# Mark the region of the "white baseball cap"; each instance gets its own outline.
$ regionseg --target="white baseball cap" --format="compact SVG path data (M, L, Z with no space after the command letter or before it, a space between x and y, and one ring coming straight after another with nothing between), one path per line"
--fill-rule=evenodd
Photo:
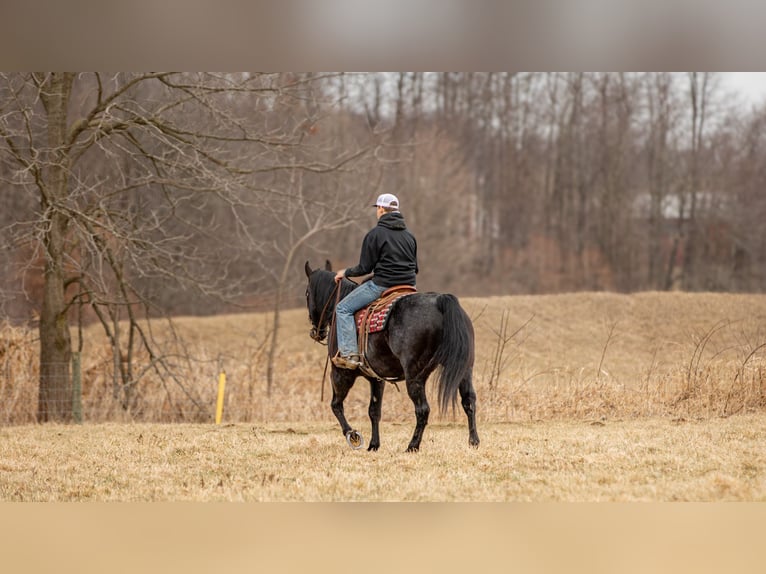
M399 203L398 199L395 195L388 193L383 194L379 195L374 205L372 206L379 207L399 209Z

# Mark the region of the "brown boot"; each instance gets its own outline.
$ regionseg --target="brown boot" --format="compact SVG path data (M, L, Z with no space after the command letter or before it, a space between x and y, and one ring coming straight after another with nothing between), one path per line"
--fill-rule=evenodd
M347 369L353 370L358 368L362 365L359 354L354 354L347 356L343 356L338 353L332 359L333 364L337 367Z

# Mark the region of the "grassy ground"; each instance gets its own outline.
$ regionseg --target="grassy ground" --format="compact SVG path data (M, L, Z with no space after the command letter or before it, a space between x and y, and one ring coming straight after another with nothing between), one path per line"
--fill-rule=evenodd
M382 424L382 448L377 453L349 449L334 423L273 424L269 425L128 424L19 426L0 429L0 501L717 501L766 501L766 453L761 439L766 435L766 415L745 415L725 419L686 421L656 419L598 422L558 422L485 424L480 427L482 443L478 451L468 447L465 424L433 424L427 429L420 453L403 453L412 429L410 424ZM367 425L359 428L367 436Z

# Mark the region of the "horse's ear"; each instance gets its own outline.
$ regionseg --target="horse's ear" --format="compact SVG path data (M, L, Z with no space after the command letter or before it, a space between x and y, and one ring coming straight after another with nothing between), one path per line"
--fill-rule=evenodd
M308 278L311 275L312 271L308 261L306 261L305 266L305 272Z
M328 271L332 271L332 267L331 262L327 259L325 265L325 269Z

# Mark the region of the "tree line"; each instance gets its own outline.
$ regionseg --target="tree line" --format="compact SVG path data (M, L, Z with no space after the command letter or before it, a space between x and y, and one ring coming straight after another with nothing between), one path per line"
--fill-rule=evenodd
M419 243L421 289L478 295L596 290L636 291L665 289L763 291L766 258L764 108L747 109L732 102L714 73L205 73L5 73L0 76L0 261L6 271L0 280L0 314L12 321L35 323L41 336L39 420L67 418L57 405L67 396L71 355L85 344L70 327L90 322L100 322L114 352L114 396L127 405L146 373L172 378L176 366L157 347L143 321L148 317L274 309L271 349L277 348L280 308L303 305L303 262L329 259L339 266L355 263L362 235L374 222L371 202L378 193L394 192Z
M430 248L427 268L443 270L436 284L454 283L458 290L479 295L489 293L544 293L579 290L665 290L762 291L764 286L764 209L764 107L753 111L734 104L714 73L510 73L400 74L395 92L394 122L402 122L403 141L420 142L431 128L440 144L417 147L403 179L419 197L437 189L437 210L449 231ZM461 236L459 257L448 241ZM435 266L430 255L438 250L446 254ZM416 154L436 156L432 167ZM454 142L455 155L443 149Z

